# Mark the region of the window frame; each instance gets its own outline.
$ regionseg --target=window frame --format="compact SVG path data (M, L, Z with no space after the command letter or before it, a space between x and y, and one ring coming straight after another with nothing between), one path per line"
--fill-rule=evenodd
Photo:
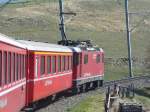
M46 58L43 54L40 58L40 76L46 75L45 74L46 71L45 70L45 63L46 65L45 60Z
M13 52L11 56L11 69L12 67L11 72L12 82L16 81L15 80L15 53Z
M63 55L62 58L62 63L63 67L62 65L62 71L65 71L66 65L65 59L66 59L65 55Z
M24 69L23 76L24 79L26 76L26 55L23 55L24 64L23 62L24 65L23 66Z
M15 59L16 62L15 63L15 81L19 80L18 79L18 54L16 52Z
M8 60L7 65L8 63L7 70L8 74L7 72L8 79L7 77L8 84L11 83L12 79L11 81L11 68L12 70L11 65L11 52L8 52Z
M80 63L80 54L79 53L75 53L74 55L73 62L73 66L78 66Z
M70 61L71 61L70 65L70 69L74 68L73 67L73 56L70 56Z
M21 55L19 53L18 55L18 82L21 78L21 63L20 58L21 60Z
M101 62L101 56L102 55L98 54L96 56L96 62L97 64Z
M61 72L62 71L61 66L61 59L62 61L61 56L62 55L58 55L57 58L57 68L58 72Z
M3 63L3 54L1 50L0 51L0 87L4 86L3 85L3 81L2 83L3 79L3 71L2 67Z
M51 58L52 62L51 61L52 64L52 73L55 74L56 72L56 56L52 56L52 60Z
M103 64L105 60L104 55L103 53L102 55L102 62Z
M3 81L4 85L7 85L7 51L4 51L3 54L3 80L4 82Z
M88 54L85 54L84 57L84 64L88 64Z
M47 56L47 74L50 74L51 72L51 56Z
M67 56L68 63L67 68L67 70L70 70L70 56Z
M35 65L34 70L35 68L34 73L35 71L34 75L35 73L34 77L37 78L39 73L39 57L37 55L35 58ZM41 68L40 67L40 69L41 69Z

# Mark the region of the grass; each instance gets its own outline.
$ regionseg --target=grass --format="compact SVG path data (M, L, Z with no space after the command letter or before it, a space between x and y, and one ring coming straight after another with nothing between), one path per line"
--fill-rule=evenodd
M105 75L104 79L105 81L116 80L129 77L129 69L127 65L117 65L105 64ZM147 67L147 70L145 67L141 66L133 66L132 72L133 70L133 75L136 76L147 75L144 73L150 73L150 71Z
M73 107L68 109L66 112L103 112L104 110L104 98L102 94L98 94L96 95L90 96Z
M103 112L104 110L104 95L102 94L98 94L90 96L89 96L85 99L80 102L76 105L70 108L68 108L66 112ZM144 109L148 109L146 110L150 109L149 107L150 101L150 88L148 87L146 87L142 89L136 89L135 94L136 92L136 95L134 99L132 99L131 98L131 102L133 100L134 102L136 101L137 103L141 103L144 107ZM130 99L126 99L128 101L130 101Z
M148 87L146 87L142 89L137 89L136 91L136 95L135 99L143 105L144 105L145 108L149 110L150 110L149 103L150 105L150 88Z

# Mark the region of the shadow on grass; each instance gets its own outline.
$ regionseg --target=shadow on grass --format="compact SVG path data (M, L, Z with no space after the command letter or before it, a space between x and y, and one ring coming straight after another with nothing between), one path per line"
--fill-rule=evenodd
M143 89L137 89L136 88L135 93L141 96L143 96L149 98L150 98L150 87L146 87Z

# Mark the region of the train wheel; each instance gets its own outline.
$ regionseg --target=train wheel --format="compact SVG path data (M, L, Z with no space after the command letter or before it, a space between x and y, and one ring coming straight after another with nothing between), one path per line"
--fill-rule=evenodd
M55 101L56 97L56 94L55 94L51 96L51 101Z
M82 87L82 92L86 92L87 88L86 89L86 84L83 84Z
M94 81L93 84L93 89L96 89L98 86L98 81Z
M98 81L100 82L99 85L99 87L102 87L103 85L103 80Z
M25 108L24 111L27 112L34 112L37 107L38 102L36 102L30 105L28 106L30 107Z
M94 84L92 83L94 82L91 82L89 88L89 89L93 89Z
M80 93L81 91L81 86L77 86L77 93Z
M100 86L101 84L101 82L99 81L97 81L97 86L98 88L102 86Z
M77 86L73 88L72 91L73 94L77 94L81 92L80 89L81 91L81 87L79 86Z

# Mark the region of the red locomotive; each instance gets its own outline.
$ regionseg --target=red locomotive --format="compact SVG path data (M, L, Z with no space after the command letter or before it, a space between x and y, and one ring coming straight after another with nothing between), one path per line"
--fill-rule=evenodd
M21 40L17 41L10 38L4 35L0 34L0 93L0 112L18 112L22 108L39 100L66 90L71 90L69 89L78 90L84 90L91 87L97 87L101 85L103 80L104 72L104 53L102 49L91 47L75 46L77 47L71 46L65 46L46 43L29 41Z

